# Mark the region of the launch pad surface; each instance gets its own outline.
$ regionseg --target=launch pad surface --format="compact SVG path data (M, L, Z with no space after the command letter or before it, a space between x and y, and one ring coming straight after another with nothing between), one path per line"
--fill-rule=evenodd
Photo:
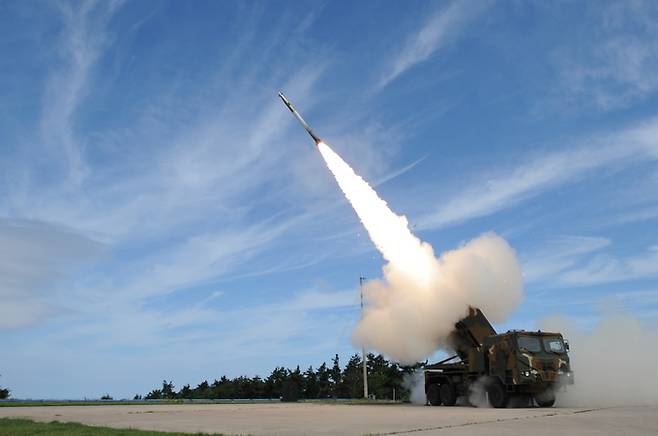
M561 434L572 435L605 435L622 434L626 436L658 434L658 407L625 407L594 409L553 408L499 409L460 407L427 407L412 405L355 405L304 403L291 404L276 403L272 404L211 404L76 406L0 407L0 417L19 417L42 421L78 422L89 425L166 431L264 435L361 435L388 434L493 435L520 435L531 434L535 436Z

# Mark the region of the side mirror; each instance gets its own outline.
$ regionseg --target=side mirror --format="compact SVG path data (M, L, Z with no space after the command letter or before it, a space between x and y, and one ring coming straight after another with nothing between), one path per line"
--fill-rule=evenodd
M565 350L568 352L570 349L569 342L565 340L564 342Z

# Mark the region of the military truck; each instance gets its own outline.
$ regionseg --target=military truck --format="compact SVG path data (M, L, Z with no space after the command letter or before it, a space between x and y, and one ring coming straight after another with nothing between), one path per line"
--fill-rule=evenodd
M454 406L460 397L474 405L487 400L494 408L506 407L511 400L520 405L530 405L533 400L541 407L553 407L555 400L555 389L575 382L568 355L569 346L560 333L516 330L498 334L481 311L475 308L469 308L469 315L455 324L455 328L447 341L456 354L440 362L424 366L425 390L428 405Z

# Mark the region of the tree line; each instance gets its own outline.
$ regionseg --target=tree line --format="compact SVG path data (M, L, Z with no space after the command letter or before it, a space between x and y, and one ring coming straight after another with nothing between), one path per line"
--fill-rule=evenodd
M298 365L294 370L282 367L276 367L267 378L241 376L231 379L224 376L209 383L206 379L193 388L188 383L176 391L173 382L164 380L161 388L151 390L143 399L233 399L286 398L290 400L303 399L348 398L363 398L363 383L362 360L358 354L353 354L343 368L340 364L339 357L336 353L330 366L323 362L316 370L311 366L303 372ZM377 399L408 399L410 391L403 385L405 376L410 374L421 365L403 366L387 360L381 354L375 355L371 353L367 357L368 383L370 395ZM136 395L134 399L142 399L141 395Z
M2 388L0 385L0 400L9 398L10 394L10 390L6 388Z

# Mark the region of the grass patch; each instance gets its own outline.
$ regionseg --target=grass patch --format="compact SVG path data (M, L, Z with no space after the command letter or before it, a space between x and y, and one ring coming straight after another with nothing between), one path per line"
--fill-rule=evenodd
M24 419L4 418L0 418L0 436L7 436L47 435L62 436L162 436L190 436L190 433L167 432L151 431L128 429L118 429L103 427L88 426L77 423L66 423L55 421L47 423L40 422ZM196 435L205 435L222 436L221 434L196 433Z

